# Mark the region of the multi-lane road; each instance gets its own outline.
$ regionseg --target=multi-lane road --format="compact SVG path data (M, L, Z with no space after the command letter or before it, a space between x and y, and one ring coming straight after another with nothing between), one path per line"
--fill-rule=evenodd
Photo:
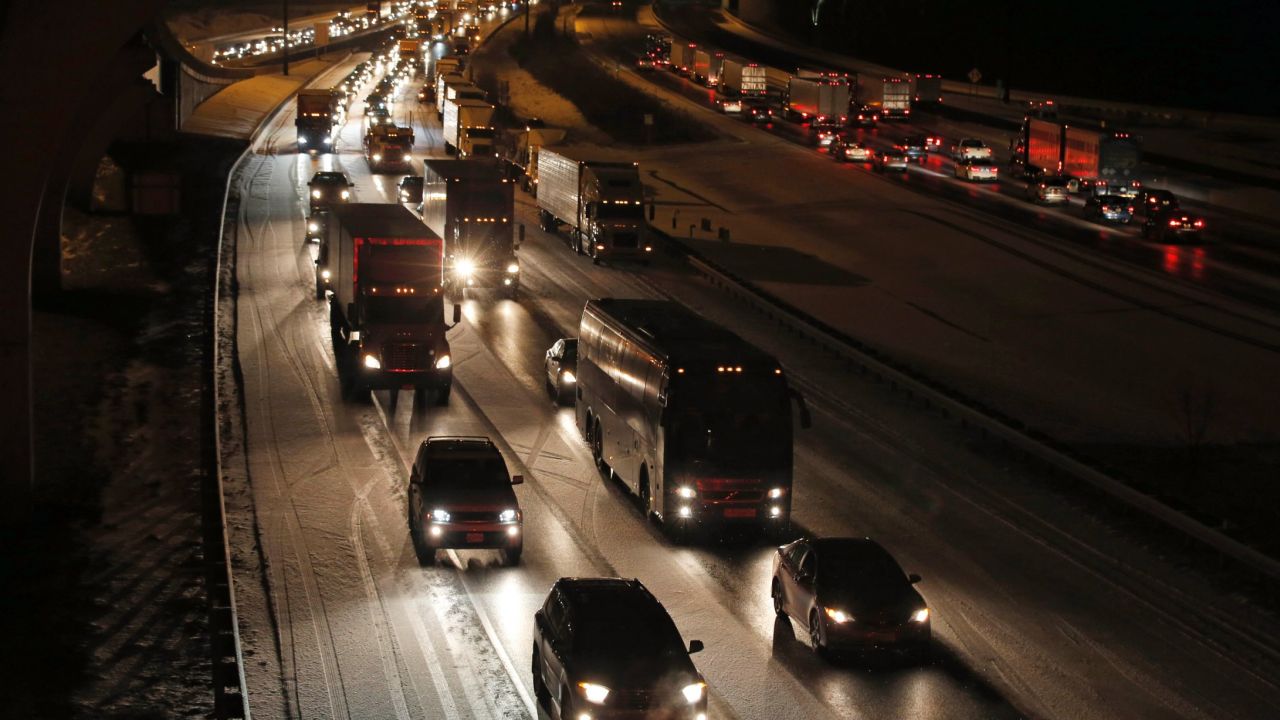
M240 198L237 234L237 342L249 484L230 487L234 543L263 560L261 574L242 562L237 579L252 710L256 717L343 718L486 718L546 715L532 703L530 660L533 612L556 577L578 575L637 576L665 603L683 634L708 645L695 659L711 686L713 717L1110 718L1267 718L1280 708L1278 628L1269 617L1182 570L1043 486L1035 471L914 409L883 389L850 376L835 362L815 355L670 260L648 268L598 267L568 252L562 239L539 232L530 197L518 196L518 219L528 231L521 253L523 293L518 303L478 293L463 300L465 322L451 333L456 379L449 407L414 408L410 394L375 393L372 404L344 404L338 388L324 304L313 299L312 249L303 242L304 183L316 169L341 169L352 177L358 202L394 202L397 176L369 174L361 155L358 109L343 130L338 153L317 158L296 154L291 110L274 117L232 179ZM816 427L797 435L795 513L804 530L824 535L871 535L925 579L920 588L935 612L936 657L924 666L831 665L814 658L790 626L774 621L767 592L772 549L760 541L675 547L645 521L627 494L598 474L566 408L553 406L543 389L542 354L557 337L572 335L587 297L670 297L724 323L778 356L811 399ZM488 552L442 553L436 566L420 567L408 538L405 502L406 466L418 442L433 434L489 435L528 482L518 490L526 529L524 563L508 569ZM435 115L401 102L394 112L417 131L416 155L443 156ZM901 202L891 185L852 178L868 209Z

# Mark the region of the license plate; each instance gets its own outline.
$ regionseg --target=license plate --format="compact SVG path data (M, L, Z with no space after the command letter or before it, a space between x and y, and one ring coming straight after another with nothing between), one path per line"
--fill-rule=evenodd
M484 541L484 533L467 533L465 538L467 543L479 543Z
M724 517L729 518L755 518L757 515L757 509L753 508L726 508L724 511Z

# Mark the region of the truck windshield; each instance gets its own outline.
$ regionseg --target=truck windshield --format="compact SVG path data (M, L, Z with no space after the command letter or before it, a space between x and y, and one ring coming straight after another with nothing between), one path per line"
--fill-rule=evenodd
M443 318L443 301L441 297L421 298L393 297L382 297L366 296L364 304L366 320L372 323L403 324L418 324L438 321Z
M669 414L668 441L673 460L708 465L717 470L747 472L783 466L788 462L791 443L789 402L782 383L771 378L766 379L739 376L690 379L672 389L667 410Z
M597 217L601 219L632 219L641 218L643 214L642 206L638 204L628 204L600 203L597 207Z

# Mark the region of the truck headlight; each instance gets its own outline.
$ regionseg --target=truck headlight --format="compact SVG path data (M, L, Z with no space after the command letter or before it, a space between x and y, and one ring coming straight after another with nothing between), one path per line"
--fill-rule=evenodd
M768 497L772 499L777 499L783 497L786 491L785 488L777 487L770 489Z
M446 354L438 358L435 364L436 369L448 369L451 365L451 360L450 355Z
M505 509L499 515L499 522L514 522L517 517L517 511L513 509Z
M506 271L509 274L514 274L519 272L519 266L516 262L512 262L507 266Z
M456 265L456 272L464 278L469 278L475 273L475 263L469 259L460 259Z
M916 611L912 616L912 620L918 623L922 623L928 620L930 616L930 612L928 608L924 608Z
M432 522L445 523L449 522L451 518L450 513L443 509L432 509L431 516Z
M363 363L366 368L375 369L380 369L381 363L376 356L369 354L365 354Z
M350 198L350 192L351 191L343 189L340 194L341 198L345 200Z
M699 682L685 686L681 691L684 697L689 704L694 704L700 701L703 697L705 689L705 683Z
M319 199L323 196L319 189L312 189L311 194L312 198Z
M593 683L581 682L578 685L584 696L587 701L594 704L603 704L611 691L605 686Z
M684 486L686 487L679 487L677 490L677 495L682 498L692 498L696 497L696 490L690 487Z

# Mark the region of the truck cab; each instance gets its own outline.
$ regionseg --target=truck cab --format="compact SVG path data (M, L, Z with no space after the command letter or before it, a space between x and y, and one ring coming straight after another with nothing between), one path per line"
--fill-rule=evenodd
M644 192L635 165L627 163L614 164L593 164L588 167L583 179L582 198L586 219L582 250L597 263L603 259L631 259L647 262L653 249L645 233L646 222L644 216Z

